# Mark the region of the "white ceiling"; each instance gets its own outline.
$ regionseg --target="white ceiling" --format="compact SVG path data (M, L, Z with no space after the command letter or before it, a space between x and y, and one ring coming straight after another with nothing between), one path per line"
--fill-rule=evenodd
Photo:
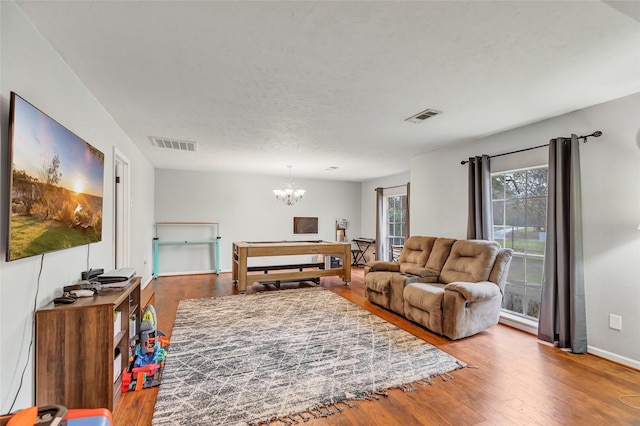
M19 1L22 10L156 168L227 171L287 175L287 165L293 165L292 176L357 181L408 171L410 158L450 144L476 139L640 91L640 43L639 2L567 1L329 2L311 1L297 2L129 1L123 2ZM149 135L198 142L198 153L170 151L152 146ZM403 120L429 107L445 112L418 125Z

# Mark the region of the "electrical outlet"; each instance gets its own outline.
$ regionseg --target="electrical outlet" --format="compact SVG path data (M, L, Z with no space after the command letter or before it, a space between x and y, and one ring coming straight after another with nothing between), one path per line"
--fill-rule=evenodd
M622 329L622 317L618 315L610 314L609 315L609 328L621 331Z

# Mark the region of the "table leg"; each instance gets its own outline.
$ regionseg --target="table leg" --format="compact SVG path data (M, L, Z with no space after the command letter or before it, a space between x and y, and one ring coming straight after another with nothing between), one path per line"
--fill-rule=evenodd
M153 248L153 278L158 278L159 269L158 265L159 253L159 243L158 238L154 238L153 243L154 247Z
M245 293L247 285L247 248L240 248L238 252L238 263L237 267L238 283L238 289L240 293Z
M350 245L346 245L345 250L343 256L343 260L342 264L343 268L342 274L342 278L345 285L348 286L351 279L351 249Z

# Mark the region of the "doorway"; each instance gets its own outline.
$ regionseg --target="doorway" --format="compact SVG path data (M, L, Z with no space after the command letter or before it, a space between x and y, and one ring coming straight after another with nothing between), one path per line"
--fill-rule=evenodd
M118 149L114 147L114 263L116 269L130 266L130 170L128 158L121 153Z

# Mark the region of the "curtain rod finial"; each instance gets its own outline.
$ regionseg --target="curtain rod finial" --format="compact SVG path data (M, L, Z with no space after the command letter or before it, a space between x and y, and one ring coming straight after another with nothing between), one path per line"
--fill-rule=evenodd
M600 131L594 131L592 134L584 136L579 137L582 138L586 144L588 138L591 137L600 137L603 133Z

